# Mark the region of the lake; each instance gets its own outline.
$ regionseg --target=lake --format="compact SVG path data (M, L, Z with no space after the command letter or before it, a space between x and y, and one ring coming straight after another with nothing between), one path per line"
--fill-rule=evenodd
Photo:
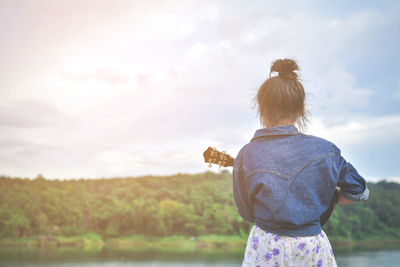
M171 253L164 251L141 251L104 249L95 251L86 251L79 249L68 248L50 249L16 248L0 248L0 265L10 267L33 267L46 266L69 267L110 267L137 266L150 267L175 266L179 267L183 266L196 267L207 266L218 267L233 267L241 266L242 253L240 251L234 252L206 252ZM355 266L359 267L366 266L370 267L377 266L383 267L394 266L400 266L400 249L381 249L379 250L367 250L335 252L336 259L339 266Z

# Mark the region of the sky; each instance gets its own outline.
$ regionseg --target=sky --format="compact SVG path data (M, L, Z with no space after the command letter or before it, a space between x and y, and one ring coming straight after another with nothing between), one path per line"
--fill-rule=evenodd
M306 106L311 115L306 133L324 138L336 144L344 156L367 181L391 180L400 182L400 50L400 1L233 1L183 0L97 1L24 1L0 0L0 175L33 178L40 173L47 179L100 178L204 172L208 170L207 164L203 163L202 152L210 145L235 156L261 126L254 105L254 98L260 85L268 78L270 65L276 58L296 59L300 67L299 75L306 91Z

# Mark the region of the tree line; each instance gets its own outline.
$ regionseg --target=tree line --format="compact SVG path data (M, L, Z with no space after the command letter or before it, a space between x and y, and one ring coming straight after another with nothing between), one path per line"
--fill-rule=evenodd
M237 212L232 193L232 174L226 170L220 173L182 174L156 177L154 176L101 179L47 180L40 175L34 180L0 176L0 238L17 238L41 235L61 235L68 236L85 234L90 232L99 234L106 238L136 235L162 236L179 235L195 236L209 234L238 235L246 236L252 224L242 220ZM400 184L384 182L367 184L371 193L369 201L336 207L331 218L324 229L329 236L360 240L370 238L400 238L400 209L396 208L400 205Z

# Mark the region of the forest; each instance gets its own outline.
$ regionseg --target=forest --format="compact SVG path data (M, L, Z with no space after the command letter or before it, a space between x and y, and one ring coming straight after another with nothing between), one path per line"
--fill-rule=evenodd
M209 172L197 174L181 174L157 177L153 176L116 178L57 180L49 180L40 175L33 179L0 176L0 238L19 238L42 235L57 235L70 236L95 233L105 238L109 238L138 235L153 236L171 236L175 235L194 236L215 234L216 235L247 235L252 224L243 221L237 212L232 196L232 174L226 170L219 173ZM337 206L324 229L330 238L336 238L354 240L379 239L400 239L400 184L383 181L378 183L368 183L371 198L365 202Z

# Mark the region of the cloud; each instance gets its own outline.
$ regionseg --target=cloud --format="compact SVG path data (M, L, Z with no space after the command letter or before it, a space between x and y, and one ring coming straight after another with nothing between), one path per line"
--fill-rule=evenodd
M391 182L400 183L400 177L391 177L384 179L389 182Z
M0 139L0 147L3 149L17 147L25 147L29 145L30 143L24 140L17 138L13 137L9 137L5 138L4 137Z
M370 106L370 99L374 94L372 90L357 88L356 85L356 80L354 76L341 69L330 69L326 74L321 77L313 75L313 82L307 82L310 95L311 112L317 116L324 118L323 122L333 126L340 125L349 121L354 114L364 113Z
M377 139L381 145L395 143L399 142L400 130L400 115L389 115L387 116L372 117L368 116L355 118L350 118L349 121L343 124L332 126L324 122L325 118L321 117L316 117L312 119L312 123L307 131L308 133L320 136L339 144L349 147L362 144L375 143Z
M69 119L66 115L61 112L58 108L48 103L38 101L28 100L24 101L15 102L8 104L4 105L0 105L0 127L8 126L9 127L19 127L23 128L38 127L42 127L53 126Z
M105 68L99 68L92 71L94 72L88 73L63 73L64 76L68 79L74 80L78 82L97 81L103 82L107 83L111 85L126 84L130 82L130 78L114 70Z

